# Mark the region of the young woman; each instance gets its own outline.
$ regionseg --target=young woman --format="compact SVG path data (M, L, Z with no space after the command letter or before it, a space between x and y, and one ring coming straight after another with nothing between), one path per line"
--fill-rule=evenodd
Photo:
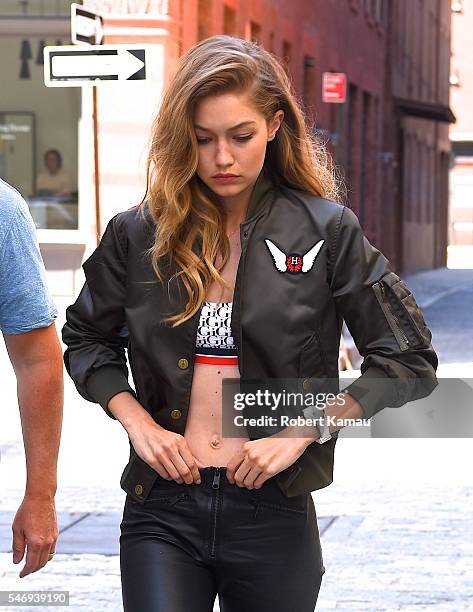
M355 214L337 201L337 184L325 150L313 137L282 66L267 51L250 42L221 35L200 42L182 57L153 124L146 196L140 205L117 215L109 222L99 247L84 264L86 282L75 304L69 307L63 334L66 366L80 393L122 424L130 439L130 459L120 482L127 494L121 528L120 548L124 610L131 612L211 612L217 593L222 612L311 612L315 606L324 570L312 492L331 483L338 424L278 427L275 434L255 436L253 428L239 425L227 405L222 411L222 380L296 379L305 393L317 388L318 378L338 383L338 352L342 322L345 318L363 357L362 376L323 411L329 416L368 418L383 408L428 395L436 385L437 358L430 343L431 335L408 287L389 267L386 258L365 239ZM127 348L135 389L128 384Z

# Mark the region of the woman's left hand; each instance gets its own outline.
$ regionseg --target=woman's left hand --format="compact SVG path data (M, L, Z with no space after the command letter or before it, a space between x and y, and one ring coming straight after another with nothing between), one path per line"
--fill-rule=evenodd
M282 471L294 463L303 452L309 443L313 441L307 438L298 438L282 437L277 434L266 438L246 442L242 447L230 460L227 465L226 475L230 483L250 489L259 489L266 480Z

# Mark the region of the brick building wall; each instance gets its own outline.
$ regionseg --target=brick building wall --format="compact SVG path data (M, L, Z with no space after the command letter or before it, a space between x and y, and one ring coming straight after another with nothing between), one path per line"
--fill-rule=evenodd
M450 135L453 157L450 177L451 195L449 223L449 256L454 253L459 263L466 264L465 259L473 260L473 117L471 110L473 105L473 64L471 60L472 49L473 7L472 3L458 0L452 1L452 49L451 92L452 108L457 118L457 123L451 126Z
M198 15L197 32L191 32L183 41L183 50L193 46L198 40L220 33L224 33L258 41L282 60L291 77L296 91L310 120L326 141L345 179L348 203L359 216L369 238L382 248L380 152L382 148L382 117L384 86L383 81L386 32L384 23L386 11L385 0L364 3L353 0L341 0L336 3L323 0L295 0L289 3L284 0L226 0L190 0L185 6ZM348 76L350 96L346 104L328 104L322 102L322 74L327 71L345 72Z
M242 0L84 0L90 6L106 5L109 11L138 12L143 21L160 19L161 34L151 42L162 44L165 54L163 81L169 79L179 55L202 39L221 32L258 41L280 58L291 75L295 90L310 120L326 141L345 179L347 190L347 202L357 214L370 241L385 253L398 271L420 269L444 264L446 253L449 144L448 140L450 35L450 0ZM326 71L345 72L348 80L348 98L345 104L322 103L322 73ZM138 35L134 29L132 36L116 35L106 42L132 41Z
M450 147L448 136L449 121L453 120L449 104L450 27L451 15L450 0L398 0L389 4L386 85L384 120L384 145L386 153L383 174L383 200L389 232L385 233L387 254L399 270L411 271L445 265L447 252L448 174Z
M294 86L315 126L327 141L346 182L348 203L358 215L368 238L385 253L398 271L409 271L442 265L446 263L449 159L448 123L452 118L449 109L450 0L340 0L336 2L323 0L266 1L262 0L196 0L198 16L197 37L183 40L183 49L192 46L198 39L222 32L260 41L264 46L283 60L291 74ZM348 98L345 104L327 104L322 102L322 75L324 71L339 71L348 74Z

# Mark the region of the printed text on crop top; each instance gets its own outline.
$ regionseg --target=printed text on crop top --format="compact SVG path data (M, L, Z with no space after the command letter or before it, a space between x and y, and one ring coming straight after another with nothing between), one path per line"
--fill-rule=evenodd
M195 364L219 365L238 365L238 356L231 329L232 302L222 302L218 303L206 301L202 307L198 327L196 345Z

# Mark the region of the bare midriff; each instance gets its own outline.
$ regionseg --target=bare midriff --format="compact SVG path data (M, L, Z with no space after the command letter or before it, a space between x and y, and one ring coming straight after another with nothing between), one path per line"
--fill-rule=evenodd
M229 365L203 364L195 363L189 409L184 436L188 446L195 457L206 466L226 466L228 462L241 448L249 438L242 435L247 432L241 427L232 426L232 418L225 418L225 438L222 434L222 378L240 378L239 365ZM206 297L207 300L217 302L232 302L237 269L241 250L239 239L239 231L230 240L230 257L220 273L229 286L221 296L219 288L215 284L210 287ZM232 437L232 429L235 433Z
M205 466L226 466L231 458L249 438L245 437L240 437L243 432L241 427L234 426L235 436L231 437L232 430L230 429L231 419L225 419L225 437L222 436L222 378L240 378L238 366L228 365L195 364L188 417L184 436L189 447L194 456Z

